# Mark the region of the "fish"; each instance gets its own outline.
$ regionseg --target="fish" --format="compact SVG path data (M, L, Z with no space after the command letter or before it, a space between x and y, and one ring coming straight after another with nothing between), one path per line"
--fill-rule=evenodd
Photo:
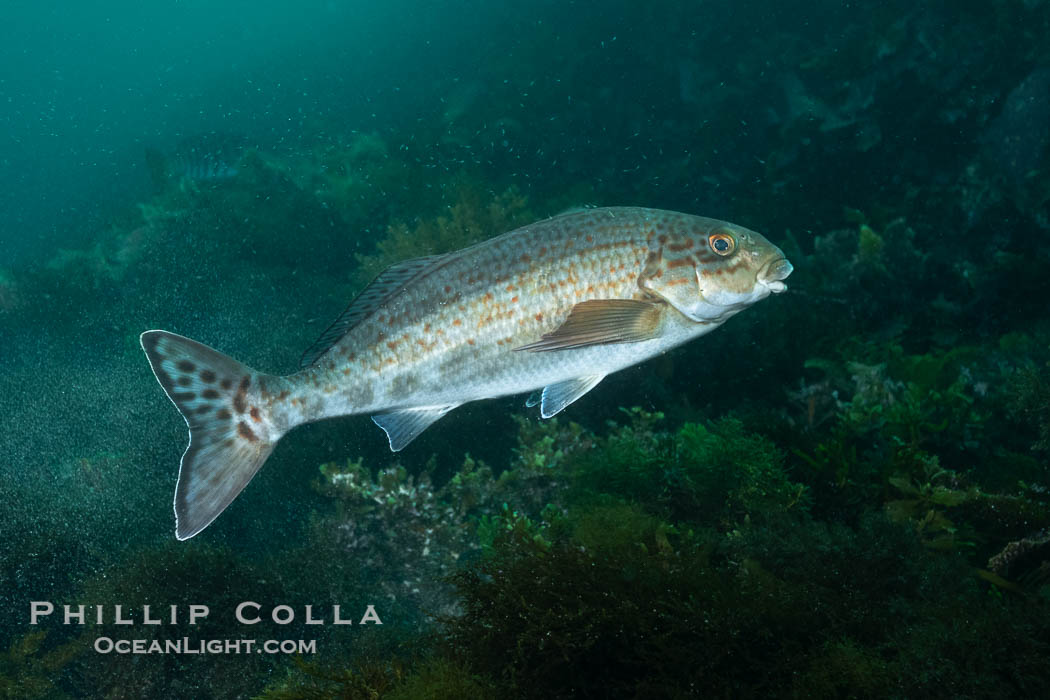
M336 416L367 414L385 432L391 450L399 451L448 412L471 401L538 391L528 402L539 405L542 418L554 416L592 390L603 378L715 330L733 316L770 295L783 292L793 268L782 251L757 232L724 221L669 211L636 207L611 207L577 210L534 223L458 251L403 261L384 270L303 355L297 372L284 376L259 372L204 344L160 329L142 332L140 343L160 385L186 421L190 439L181 460L174 501L177 540L189 539L211 524L252 479L283 435L296 426Z
M235 159L223 153L198 151L193 147L176 155L173 165L173 172L178 175L191 181L200 182L212 182L230 179L240 173Z
M239 164L246 149L246 139L241 136L220 132L207 132L182 139L177 145L170 157L155 148L146 148L146 161L149 172L157 191L162 191L173 181L203 184L215 184L229 180L240 173Z

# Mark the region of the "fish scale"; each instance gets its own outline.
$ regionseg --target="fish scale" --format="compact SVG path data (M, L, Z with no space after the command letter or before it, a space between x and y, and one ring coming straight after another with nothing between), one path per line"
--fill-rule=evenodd
M335 345L307 375L312 388L334 388L332 400L325 402L324 415L342 415L351 406L362 412L421 401L439 403L460 396L469 400L483 397L502 381L491 382L494 363L502 363L510 384L505 394L531 390L529 377L563 363L566 358L507 352L552 330L576 302L601 298L632 298L641 294L637 279L650 248L640 224L647 219L632 211L599 217L585 211L523 228L456 254L397 296ZM406 378L418 395L400 396L389 388L396 378ZM373 403L363 407L357 402L365 384L375 396Z
M336 416L366 413L386 432L392 449L400 450L447 412L470 401L542 389L541 416L553 416L589 391L606 376L711 331L758 300L782 289L792 267L779 249L757 233L722 221L662 210L623 207L580 210L527 226L456 252L399 263L380 275L307 352L303 370L288 376L264 375L197 343L163 331L144 332L142 344L162 386L186 418L191 433L176 492L177 537L184 540L207 526L249 481L282 435L297 425ZM180 391L178 387L201 387L198 371L215 378L204 393ZM222 386L239 391L225 396Z

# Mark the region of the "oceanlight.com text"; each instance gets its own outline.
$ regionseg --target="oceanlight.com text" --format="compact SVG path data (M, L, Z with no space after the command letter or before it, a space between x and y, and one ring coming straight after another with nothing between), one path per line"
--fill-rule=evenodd
M261 641L254 639L217 639L203 640L186 638L165 640L147 639L114 639L103 636L96 639L93 646L96 652L102 654L248 654L256 653L275 654L316 654L316 640L265 640Z

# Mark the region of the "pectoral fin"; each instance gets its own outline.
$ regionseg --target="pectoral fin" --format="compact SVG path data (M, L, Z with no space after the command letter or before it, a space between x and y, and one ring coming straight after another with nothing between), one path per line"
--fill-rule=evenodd
M541 399L541 417L546 418L552 417L577 400L589 391L601 381L605 375L591 375L577 378L549 385L543 388Z
M372 416L373 421L384 430L388 437L391 450L397 452L404 448L428 427L460 404L450 405L415 407Z
M614 343L637 342L651 339L657 336L662 320L662 302L628 299L601 299L581 302L572 308L566 320L555 330L542 336L540 340L517 348L517 350L544 351L583 347L593 345Z

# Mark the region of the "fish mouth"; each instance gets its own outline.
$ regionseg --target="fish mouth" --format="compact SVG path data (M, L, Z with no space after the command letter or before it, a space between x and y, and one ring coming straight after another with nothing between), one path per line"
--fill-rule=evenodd
M786 291L787 287L783 281L793 272L793 265L785 258L779 258L772 261L761 270L758 276L758 282L768 289L772 293L780 293Z

